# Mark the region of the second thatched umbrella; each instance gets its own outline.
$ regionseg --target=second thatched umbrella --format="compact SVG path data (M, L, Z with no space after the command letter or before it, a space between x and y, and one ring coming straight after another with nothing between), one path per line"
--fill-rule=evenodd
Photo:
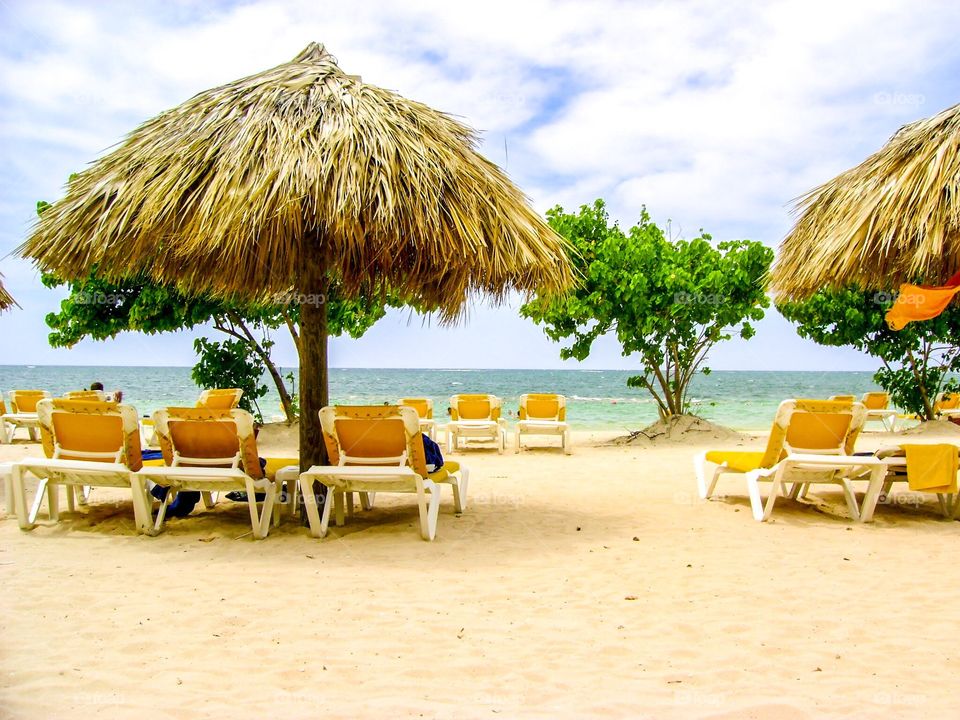
M501 298L508 290L562 290L573 282L564 243L529 206L524 196L499 169L476 152L473 131L446 115L345 74L321 45L311 44L294 61L200 94L138 127L119 147L70 181L65 197L46 210L20 252L43 268L68 279L85 277L92 269L113 280L141 272L186 290L253 300L292 292L301 305L301 466L319 463L323 451L317 412L327 401L327 322L325 298L333 279L349 294L382 292L386 287L450 319L458 317L469 294L481 290Z
M892 290L902 283L919 282L939 286L960 269L960 104L930 118L902 127L882 149L857 166L803 196L797 204L802 216L781 244L771 275L771 287L778 296L804 298L825 285L838 286L853 284L869 289Z

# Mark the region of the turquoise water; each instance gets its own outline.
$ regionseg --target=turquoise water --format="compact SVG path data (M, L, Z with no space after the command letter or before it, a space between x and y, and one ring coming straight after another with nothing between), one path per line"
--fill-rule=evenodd
M515 411L519 395L530 392L560 392L568 397L568 416L576 429L637 429L657 419L655 402L645 392L625 386L631 371L609 370L452 370L390 369L330 369L330 393L332 402L347 404L381 404L407 395L432 397L437 417L443 417L451 394L473 392L489 392L503 397L505 409ZM870 372L717 372L696 378L692 386L693 412L708 419L737 429L752 430L768 429L778 402L789 397L827 397L834 394L851 393L858 395L877 388ZM42 388L55 395L89 386L93 381L102 381L108 390L122 389L125 401L134 405L140 414L148 414L163 406L193 405L199 392L186 367L0 366L0 390ZM259 401L265 419L279 419L280 405L275 390Z

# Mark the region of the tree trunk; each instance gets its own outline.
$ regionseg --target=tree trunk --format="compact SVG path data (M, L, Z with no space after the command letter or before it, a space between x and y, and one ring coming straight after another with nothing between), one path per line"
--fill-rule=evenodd
M930 421L935 420L935 415L932 402L928 394L924 380L926 376L926 373L921 374L918 364L911 350L908 349L907 353L911 370L917 383L924 407L925 420ZM926 367L921 368L925 371Z
M296 419L293 411L293 403L280 372L272 360L270 355L258 341L239 314L230 311L227 316L232 324L241 328L243 332L243 337L251 350L263 361L273 381L278 392L283 410L289 424ZM227 329L219 328L224 332L231 334Z
M316 248L315 253L305 264L300 278L301 308L300 343L300 417L299 436L301 472L308 470L311 466L327 464L327 456L322 436L318 411L329 403L327 355L328 334L327 297L329 285L322 248Z

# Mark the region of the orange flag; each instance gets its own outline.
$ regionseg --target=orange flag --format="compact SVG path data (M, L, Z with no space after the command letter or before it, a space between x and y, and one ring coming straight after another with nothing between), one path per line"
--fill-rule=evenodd
M910 322L931 319L941 314L946 308L956 294L960 293L960 271L948 281L946 286L920 286L909 284L902 284L896 301L887 313L885 318L890 328L897 331L901 330Z

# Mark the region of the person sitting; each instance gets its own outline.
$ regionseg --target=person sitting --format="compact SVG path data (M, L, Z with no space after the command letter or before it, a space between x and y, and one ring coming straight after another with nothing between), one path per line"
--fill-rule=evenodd
M118 390L106 393L107 400L118 403L122 402L122 391ZM98 381L92 383L90 386L90 390L95 390L104 391L104 385Z

